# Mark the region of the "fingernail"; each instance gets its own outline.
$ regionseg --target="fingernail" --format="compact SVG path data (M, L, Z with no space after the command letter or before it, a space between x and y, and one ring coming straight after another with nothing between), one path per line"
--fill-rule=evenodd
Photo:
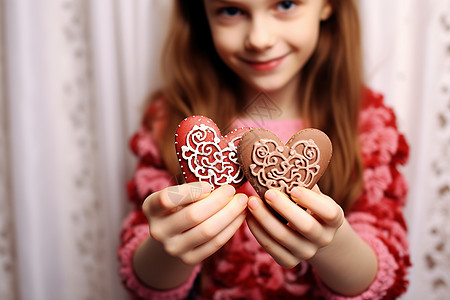
M207 182L200 182L201 184L202 193L205 194L206 194L210 193L213 189L212 185L211 185Z
M240 204L247 205L248 199L248 197L244 194L239 194L238 199L238 200L242 203Z
M236 192L235 188L233 186L229 185L225 185L220 188L222 188L224 193L226 193L226 195L233 196Z
M254 210L259 206L259 202L256 197L250 197L248 201L248 205L250 209Z
M303 192L302 189L303 188L298 187L294 187L296 188L292 189L291 194L291 196L295 198L299 198L301 197Z
M276 197L276 193L272 190L268 190L265 194L265 199L270 200L274 200Z

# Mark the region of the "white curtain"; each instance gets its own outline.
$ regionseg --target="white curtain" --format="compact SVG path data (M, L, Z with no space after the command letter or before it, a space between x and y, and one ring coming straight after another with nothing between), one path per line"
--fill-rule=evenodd
M393 106L397 114L400 128L407 136L411 148L409 164L404 170L410 185L409 199L405 213L410 232L410 240L413 266L410 276L411 285L404 299L449 299L450 289L450 58L450 1L446 0L423 1L419 0L379 0L375 1L361 0L361 16L363 27L364 49L366 68L366 78L371 86L385 95L386 102Z
M116 253L120 223L127 210L125 184L135 166L127 146L128 139L138 125L143 101L148 92L159 84L158 60L171 0L0 0L0 299L128 299L118 277ZM361 0L366 76L370 86L385 95L386 101L396 110L401 130L406 133L412 149L409 165L404 169L411 186L408 206L405 212L410 230L413 267L410 275L411 285L405 299L447 299L450 290L450 0L379 0L375 1Z
M125 182L130 177L134 164L127 146L128 138L138 126L143 100L149 89L158 84L157 58L170 1L161 1L19 0L2 0L0 6L1 59L0 144L0 299L127 299L119 279L116 253L120 223L128 207L126 203Z

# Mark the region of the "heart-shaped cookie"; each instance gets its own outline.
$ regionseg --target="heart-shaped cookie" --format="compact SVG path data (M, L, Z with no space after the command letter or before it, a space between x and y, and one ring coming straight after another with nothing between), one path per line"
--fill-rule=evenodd
M293 188L297 186L311 188L315 185L322 175L327 167L332 155L332 145L330 140L326 134L317 129L307 129L300 131L293 135L286 145L273 133L267 130L261 129L252 129L243 135L238 147L238 160L245 175L260 197L264 199L265 192L269 189L277 189L289 195Z
M237 129L224 136L222 136L218 127L211 119L203 116L192 116L183 120L179 125L176 131L175 140L176 150L182 172L187 182L204 181L208 182L215 188L225 184L233 185L236 189L242 185L246 180L240 167L237 158L237 147L241 139L242 135L250 129L245 127Z

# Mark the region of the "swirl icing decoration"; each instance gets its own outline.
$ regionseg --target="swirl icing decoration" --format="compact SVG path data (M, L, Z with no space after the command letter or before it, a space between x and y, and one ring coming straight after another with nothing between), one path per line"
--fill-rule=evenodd
M332 147L331 142L327 135L318 129L306 129L298 132L291 137L286 145L272 132L262 129L252 129L243 135L238 147L238 159L246 177L260 197L264 199L265 192L269 189L277 189L289 195L293 188L297 186L312 188L317 182L323 174L327 167L332 155Z
M320 169L319 161L320 159L320 152L319 148L312 139L296 141L288 150L288 155L285 154L285 146L281 146L275 141L271 139L261 139L254 144L252 154L252 163L249 167L252 175L256 177L259 184L265 186L270 189L272 188L277 189L285 193L289 194L295 186L301 186L305 187L310 185L318 174Z
M237 157L237 145L239 144L242 134L250 128L240 128L233 131L222 137L219 129L215 123L210 119L202 116L191 116L180 123L176 131L175 140L176 149L183 175L187 182L200 181L205 181L210 183L214 188L226 184L231 184L237 188L244 183L246 179L239 165Z

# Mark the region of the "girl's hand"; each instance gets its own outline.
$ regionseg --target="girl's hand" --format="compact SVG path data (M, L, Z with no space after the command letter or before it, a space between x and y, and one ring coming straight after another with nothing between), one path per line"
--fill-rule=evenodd
M148 220L151 237L162 244L166 252L171 256L178 257L185 263L191 265L199 263L222 247L234 234L245 220L248 197L242 194L235 194L235 189L229 185L223 186L211 192L211 188L207 182L196 182L166 188L149 196L144 202L142 208Z
M299 264L301 261L310 259L316 255L321 249L329 245L333 242L336 233L344 221L344 213L340 206L331 198L321 193L316 185L312 191L305 188L296 188L292 191L291 196L294 201L310 211L306 211L291 201L287 195L277 190L270 190L266 192L265 197L266 202L282 216L288 221L287 226L280 221L275 217L258 197L250 197L248 204L251 215L248 216L247 221L249 227L255 237L264 249L282 266L286 268L292 268Z

